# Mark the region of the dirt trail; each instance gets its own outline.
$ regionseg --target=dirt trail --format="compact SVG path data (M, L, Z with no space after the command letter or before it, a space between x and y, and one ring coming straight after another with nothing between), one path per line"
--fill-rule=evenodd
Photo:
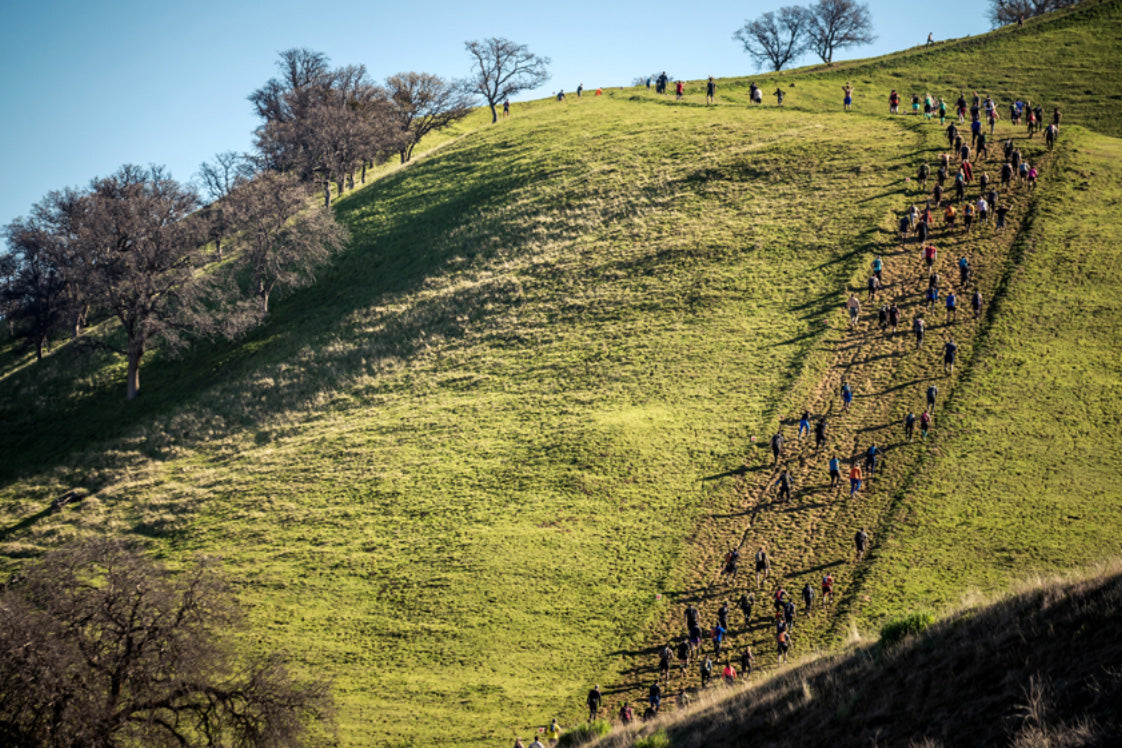
M974 354L974 341L988 317L973 320L969 300L976 283L989 305L989 291L997 287L1029 210L1033 193L1016 185L1000 192L1003 204L1011 205L1007 230L995 234L992 221L965 235L961 219L951 232L943 227L941 210L933 210L936 229L928 241L939 248L940 301L924 314L928 329L923 347L916 349L911 322L922 308L930 270L922 262L920 245L911 237L902 249L893 226L880 231L885 287L871 303L861 289L862 312L858 329L849 331L836 346L827 372L814 388L804 408L811 413L812 433L796 440L800 411L781 416L786 444L780 463L773 466L769 449L755 449L734 481L735 510L702 518L682 563L681 590L668 594L667 612L634 650L633 664L624 671L625 679L608 689L609 709L618 709L619 702L644 703L648 687L657 677L657 652L666 642L677 642L685 635L684 608L689 602L699 607L703 631L713 626L722 601L730 605L730 632L721 657L737 658L748 644L756 655L756 670L777 668L772 596L781 583L799 606L790 650L792 657L841 642L848 615L861 605L860 570L876 561L876 550L894 507L925 453L938 451L939 430L954 426L940 422L940 411ZM911 409L918 417L925 407L925 391L932 382L940 388L931 438L910 443L903 438L903 417ZM753 554L763 545L772 557L772 577L758 589L753 619L747 629L736 603L742 592L755 589ZM874 440L882 451L881 463L858 495L850 499L848 470ZM684 675L675 667L664 695L670 703L679 688L696 689L700 683L696 656ZM897 334L880 331L876 314L881 303L895 299L902 312ZM725 553L740 544L741 569L733 586L719 579ZM794 476L794 499L778 504L775 483L784 465ZM959 346L959 361L951 377L943 375L942 346L951 335ZM871 551L861 564L854 563L854 533L863 526L871 536ZM835 576L835 603L824 607L818 597L821 579L828 572ZM824 414L828 419L827 444L819 453L814 450L813 424ZM958 322L945 325L944 296L949 288L958 295ZM842 459L842 485L830 490L827 461L833 453ZM855 390L850 413L842 413L839 389L844 378ZM971 263L971 283L960 288L957 260L965 254ZM814 612L807 616L799 593L806 582L815 590ZM1031 152L1026 155L1048 179L1050 157ZM975 171L990 170L994 183L1001 163L992 157ZM976 202L979 192L976 182L966 194ZM710 642L703 642L702 653L712 652ZM909 198L922 201L922 195L910 192ZM1029 141L1017 140L1023 151Z

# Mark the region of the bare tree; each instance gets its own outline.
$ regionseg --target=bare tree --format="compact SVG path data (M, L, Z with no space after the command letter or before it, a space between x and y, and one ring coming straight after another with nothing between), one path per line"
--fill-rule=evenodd
M49 350L51 336L60 331L64 326L66 303L63 277L53 260L50 246L55 240L53 236L30 219L18 219L4 228L10 252L5 256L7 277L2 290L2 300L11 331L26 342L26 347L34 347L37 360L41 360L45 350Z
M214 562L205 560L174 578L159 566L115 541L99 540L72 545L32 564L0 593L0 744L15 746L254 746L279 748L304 744L308 722L330 716L330 701L324 684L297 685L290 678L278 658L239 658L222 636L242 621L228 588L221 580Z
M786 6L775 12L767 12L752 21L746 21L745 25L734 33L734 38L742 43L746 51L760 68L766 61L774 71L778 71L800 56L805 51L807 43L806 30L809 23L809 11L799 6Z
M1021 19L1039 16L1049 12L1074 6L1079 0L990 0L990 6L989 17L994 27L1018 22Z
M210 240L214 243L216 258L222 260L222 243L230 230L230 222L222 202L237 185L252 177L255 171L251 160L244 155L234 151L228 151L217 154L212 162L205 162L200 165L198 177L210 202L204 209L210 230Z
M345 246L348 236L346 230L329 211L318 206L308 206L307 193L295 175L275 172L265 172L252 181L237 188L229 198L230 209L245 242L245 249L239 256L240 263L249 269L261 317L268 314L270 296L276 288L296 288L314 281L314 271Z
M184 221L198 206L198 193L177 183L160 167L143 168L128 164L109 177L92 181L89 206L82 230L82 240L89 258L91 292L97 304L119 319L128 340L124 350L103 341L99 344L127 356L127 400L133 400L139 392L139 365L151 341L157 337L174 346L183 341L183 332L212 328L213 319L202 310L207 279L195 272L203 260L200 247L205 240L203 221Z
M547 57L540 57L531 53L526 45L521 45L507 39L494 38L465 42L465 47L474 60L474 68L470 78L463 83L464 89L472 94L480 95L488 102L492 115L492 123L498 122L497 106L509 97L521 92L534 89L549 80L548 64L552 61Z
M415 145L428 133L441 130L466 116L471 110L469 98L453 84L431 74L408 72L389 77L385 82L393 114L406 137L406 142L399 152L403 164L410 159Z
M870 43L877 38L872 33L872 24L868 6L859 4L853 0L820 0L809 7L807 30L808 45L825 63L830 64L837 50Z
M249 96L264 121L255 134L260 163L274 170L294 170L305 180L322 184L325 206L330 206L330 188L333 182L341 195L345 183L354 184L354 171L361 166L365 177L365 164L382 160L402 147L403 136L392 116L384 91L370 81L363 66L350 66L331 70L324 55L306 50L290 50L281 54L280 66L284 74L281 79L273 79Z

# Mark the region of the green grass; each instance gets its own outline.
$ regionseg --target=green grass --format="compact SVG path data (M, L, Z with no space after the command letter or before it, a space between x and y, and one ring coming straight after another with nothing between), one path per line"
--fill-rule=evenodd
M121 362L79 356L67 345L36 365L7 348L0 355L0 550L5 568L79 533L114 532L139 538L174 565L198 553L221 553L255 624L246 647L291 651L298 671L333 678L340 707L339 743L487 745L528 733L557 714L565 725L580 717L580 698L593 681L639 689L648 677L645 650L679 619L675 603L709 586L715 557L744 534L778 549L777 570L789 580L817 579L819 566L846 554L854 523L896 521L864 578L845 572L846 615L873 621L948 599L928 592L981 584L965 570L947 582L924 563L932 543L908 510L938 511L923 498L896 501L918 466L946 503L955 474L936 475L952 442L897 452L867 502L840 502L822 489L817 460L799 466L799 511L768 512L761 487L773 478L751 444L810 402L827 409L840 374L859 379L858 415L838 425L834 446L849 455L872 430L893 428L909 393L896 386L930 376L931 360L867 332L845 337L838 312L846 284L860 281L873 251L884 252L901 283L912 281L911 254L895 252L894 214L915 197L903 180L940 148L939 126L864 107L853 117L835 112L837 79L850 71L800 73L788 107L747 109L732 80L721 84L722 106L674 105L637 90L521 105L495 128L474 121L425 145L442 147L406 169L384 168L378 182L341 198L336 209L355 235L351 248L309 288L279 302L268 324L237 344L204 344L177 361L158 354L144 362L142 399L123 408ZM941 68L972 76L970 45L869 63L860 91L889 86L896 70L951 87ZM1021 344L1001 331L1011 308L1044 281L1017 275L992 326L964 329L967 359L976 333L987 358ZM1109 29L1090 41L1097 63L1118 69L1118 47L1108 45L1121 5L1112 1L1080 22L1059 19L1051 33L1091 39L1089 19ZM978 276L995 289L1007 264L1011 244L979 236L946 240L944 262L958 249L975 253ZM1068 122L1108 123L1109 99L1062 99ZM1019 76L1022 37L996 36L993 75ZM1111 387L1105 356L1115 325L1078 333L1099 347L1097 375ZM1111 141L1074 136L1062 159L1097 158ZM42 512L47 499L78 485L92 495L60 513ZM986 376L978 363L955 401L964 420ZM1109 314L1111 272L1104 254L1095 297ZM1114 451L1103 441L1095 481L1118 474ZM1008 410L1018 394L994 373L992 400ZM841 636L823 620L804 641L825 646ZM1030 231L1048 232L1050 205L1038 203ZM1096 194L1114 195L1118 175L1087 164L1104 181ZM1086 555L1114 547L1088 529ZM1053 187L1045 187L1057 202L1080 181ZM907 593L884 591L907 570ZM1028 549L1040 536L1001 541ZM977 474L1005 468L987 456ZM1017 464L1043 470L1028 453ZM1009 450L1029 448L1006 434ZM1063 77L1049 68L1043 86Z
M1115 210L1122 192L1122 141L1085 132L1073 133L1058 163L1062 178L1049 181L1038 203L1029 233L1022 239L1020 260L1011 265L1006 295L965 386L942 419L944 437L910 491L903 497L888 540L877 551L868 591L872 599L861 616L871 621L908 610L918 598L932 605L956 605L967 591L999 591L1026 575L1091 565L1105 557L1122 554L1122 510L1117 501L1122 459L1114 431L1116 405L1122 395L1122 365L1117 354L1122 342L1122 271L1119 264L1122 229Z
M335 678L344 744L357 744L373 733L383 742L405 744L456 722L462 744L492 741L536 716L543 721L574 692L612 668L610 654L643 626L699 512L719 489L698 479L739 464L748 435L764 431L785 386L818 356L814 349L841 292L864 243L863 227L880 221L891 204L880 174L856 172L855 152L886 160L916 139L908 129L869 145L861 128L838 134L825 117L698 108L669 110L605 98L542 108L479 133L340 202L338 211L355 233L354 248L312 288L278 304L272 322L238 347L213 346L182 362L154 360L144 383L154 395L133 423L115 424L119 394L105 369L73 405L110 433L54 467L10 482L3 493L9 522L34 513L46 496L74 483L97 491L79 510L48 517L4 540L9 551L30 552L86 528L140 533L173 559L201 551L222 553L253 614L260 646L294 651L305 669ZM42 433L17 467L56 462L54 436ZM24 419L71 418L63 407L46 401ZM855 206L841 217L821 208L841 194Z

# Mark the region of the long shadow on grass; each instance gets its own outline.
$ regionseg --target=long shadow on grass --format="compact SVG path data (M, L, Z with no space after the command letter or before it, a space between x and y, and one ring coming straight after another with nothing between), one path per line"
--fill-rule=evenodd
M349 250L319 274L317 284L276 303L267 322L239 342L200 344L180 361L157 355L145 360L142 367L143 395L125 406L123 381L103 382L64 398L18 397L19 393L33 391L37 370L33 365L7 383L8 395L0 399L0 419L7 427L0 431L0 481L54 467L77 449L120 437L145 420L169 412L199 396L265 365L301 361L260 391L242 391L238 396L216 392L212 404L224 426L251 427L266 415L304 405L346 378L363 372L366 360L410 356L433 333L456 338L481 315L486 302L504 294L503 289L482 287L458 294L452 303L431 301L380 315L376 327L347 319L349 315L384 300L419 289L432 275L449 270L450 263L486 259L510 241L509 222L546 207L532 201L518 212L510 210L508 195L542 178L545 169L530 158L493 159L484 143L449 151L337 202L336 213L353 231ZM181 432L174 437L175 444L190 446L206 437ZM153 456L171 444L150 439L143 448ZM96 492L103 482L91 475L85 485Z

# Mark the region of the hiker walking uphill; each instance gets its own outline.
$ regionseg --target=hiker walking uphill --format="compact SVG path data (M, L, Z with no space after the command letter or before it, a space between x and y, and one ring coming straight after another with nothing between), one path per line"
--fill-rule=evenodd
M853 391L851 387L844 379L841 385L840 395L842 400L843 413L844 412L848 413L853 399Z
M777 500L781 502L789 502L792 497L792 493L793 479L788 469L785 468L782 472L775 484L778 488L778 496Z
M738 548L734 548L726 554L724 561L723 572L726 583L734 583L738 568L740 553Z
M756 598L754 592L747 592L742 594L737 604L743 615L745 628L749 628L753 610Z
M602 695L599 686L595 685L589 692L586 701L589 711L589 722L593 721L597 718L602 701Z
M828 469L831 481L830 482L830 488L834 488L838 487L840 480L841 468L840 459L835 455L828 461Z
M766 581L771 568L770 559L765 549L761 546L755 555L756 588L760 588L761 580Z
M773 457L773 465L777 465L782 454L785 441L784 437L782 433L782 429L780 429L771 437L770 446Z
M855 535L854 539L855 547L855 561L860 562L864 557L868 548L869 536L863 527Z
M708 106L714 104L715 94L715 82L712 76L709 76L707 81L706 90L706 102Z
M847 82L842 88L844 94L843 105L845 111L851 111L853 88L851 84Z
M815 449L816 451L820 450L826 441L827 419L824 415L818 421L815 426L814 432L815 434Z

